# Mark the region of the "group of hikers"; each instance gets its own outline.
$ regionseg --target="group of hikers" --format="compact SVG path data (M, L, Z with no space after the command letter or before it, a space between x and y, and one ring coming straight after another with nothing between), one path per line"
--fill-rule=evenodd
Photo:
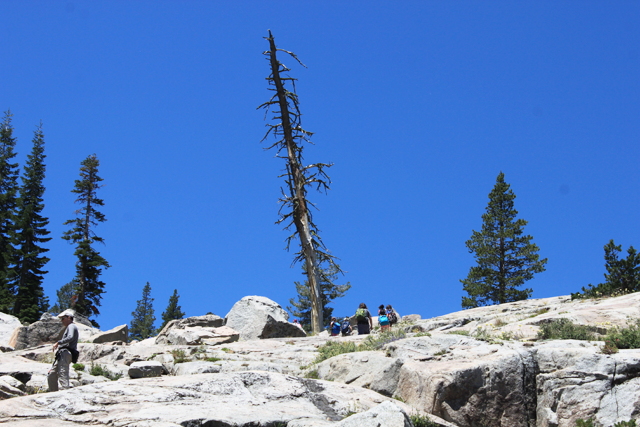
M76 362L79 354L77 348L79 334L77 326L73 323L75 314L73 310L66 310L58 315L66 329L62 338L54 344L55 359L52 367L47 377L50 391L58 391L58 381L61 389L69 389L69 365ZM361 303L355 314L358 335L369 334L373 327L372 317L365 303ZM379 306L378 321L383 332L390 329L392 325L398 322L399 317L390 304L385 307L383 304ZM340 324L333 316L329 328L332 336L347 336L353 333L349 317L345 317ZM295 319L294 324L301 326Z
M373 328L373 324L372 317L365 303L361 303L355 314L357 326L358 335L364 335L369 334ZM378 314L378 322L382 332L390 330L391 326L398 322L398 315L389 303L385 308L384 304L380 304ZM353 330L349 317L345 317L342 322L338 322L336 317L332 317L329 329L332 336L347 336L353 334Z

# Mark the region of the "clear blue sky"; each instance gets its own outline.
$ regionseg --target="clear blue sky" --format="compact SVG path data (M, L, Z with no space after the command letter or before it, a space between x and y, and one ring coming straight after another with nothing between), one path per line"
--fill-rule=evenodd
M158 320L175 288L186 315L224 314L245 295L264 295L285 306L295 294L294 280L303 280L300 267L289 268L294 254L284 251L286 233L276 224L283 163L259 143L265 131L264 113L255 108L268 99L265 37L271 28L279 47L296 52L308 70L283 57L297 79L305 129L315 132L314 145L306 150L307 162L333 162L331 192L309 195L320 209L314 216L327 246L338 258L353 289L335 304L335 315L352 314L360 302L393 304L401 314L417 313L427 318L461 309L462 283L474 261L464 243L478 228L497 175L502 170L516 195L516 208L547 262L547 270L528 283L537 298L564 295L604 279L604 245L612 238L625 249L640 246L640 1L541 1L271 2L253 1L23 1L2 1L0 109L12 109L20 166L30 150L34 127L42 120L46 139L47 168L45 202L51 237L45 289L53 305L57 288L74 278L73 247L60 238L76 207L71 191L83 159L96 152L105 186L101 191L107 221L95 230L107 242L100 252L113 266L102 275L107 285L99 321L103 330L129 321L147 280L151 285Z

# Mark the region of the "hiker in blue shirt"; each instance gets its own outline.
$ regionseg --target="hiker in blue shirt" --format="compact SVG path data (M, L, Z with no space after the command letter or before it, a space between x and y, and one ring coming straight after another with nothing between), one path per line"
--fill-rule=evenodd
M334 316L333 318L332 316L330 326L331 336L337 336L340 334L341 328L340 322L339 324Z

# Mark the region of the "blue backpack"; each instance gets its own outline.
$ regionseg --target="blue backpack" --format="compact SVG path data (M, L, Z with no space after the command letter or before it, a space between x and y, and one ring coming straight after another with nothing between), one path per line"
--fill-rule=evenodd
M337 322L334 322L332 329L332 333L337 334L339 334L341 329L341 324L336 321Z
M385 315L379 315L379 323L382 327L383 326L389 325L389 320L387 316Z

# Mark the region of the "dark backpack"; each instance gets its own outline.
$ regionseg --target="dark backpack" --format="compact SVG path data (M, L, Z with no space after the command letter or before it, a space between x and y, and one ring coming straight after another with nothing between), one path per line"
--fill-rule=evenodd
M393 311L389 311L387 314L387 316L391 325L395 324L399 321L398 320L396 313Z
M363 321L367 320L367 314L366 316L367 310L363 308L358 308L355 314L357 320L359 321Z
M345 319L342 324L341 331L343 336L344 335L348 335L349 333L349 328L350 324L348 320L346 319Z
M79 356L79 351L70 348L64 347L58 349L55 354L55 360L57 360L60 358L60 354L62 350L68 350L72 357L72 363L77 363Z

